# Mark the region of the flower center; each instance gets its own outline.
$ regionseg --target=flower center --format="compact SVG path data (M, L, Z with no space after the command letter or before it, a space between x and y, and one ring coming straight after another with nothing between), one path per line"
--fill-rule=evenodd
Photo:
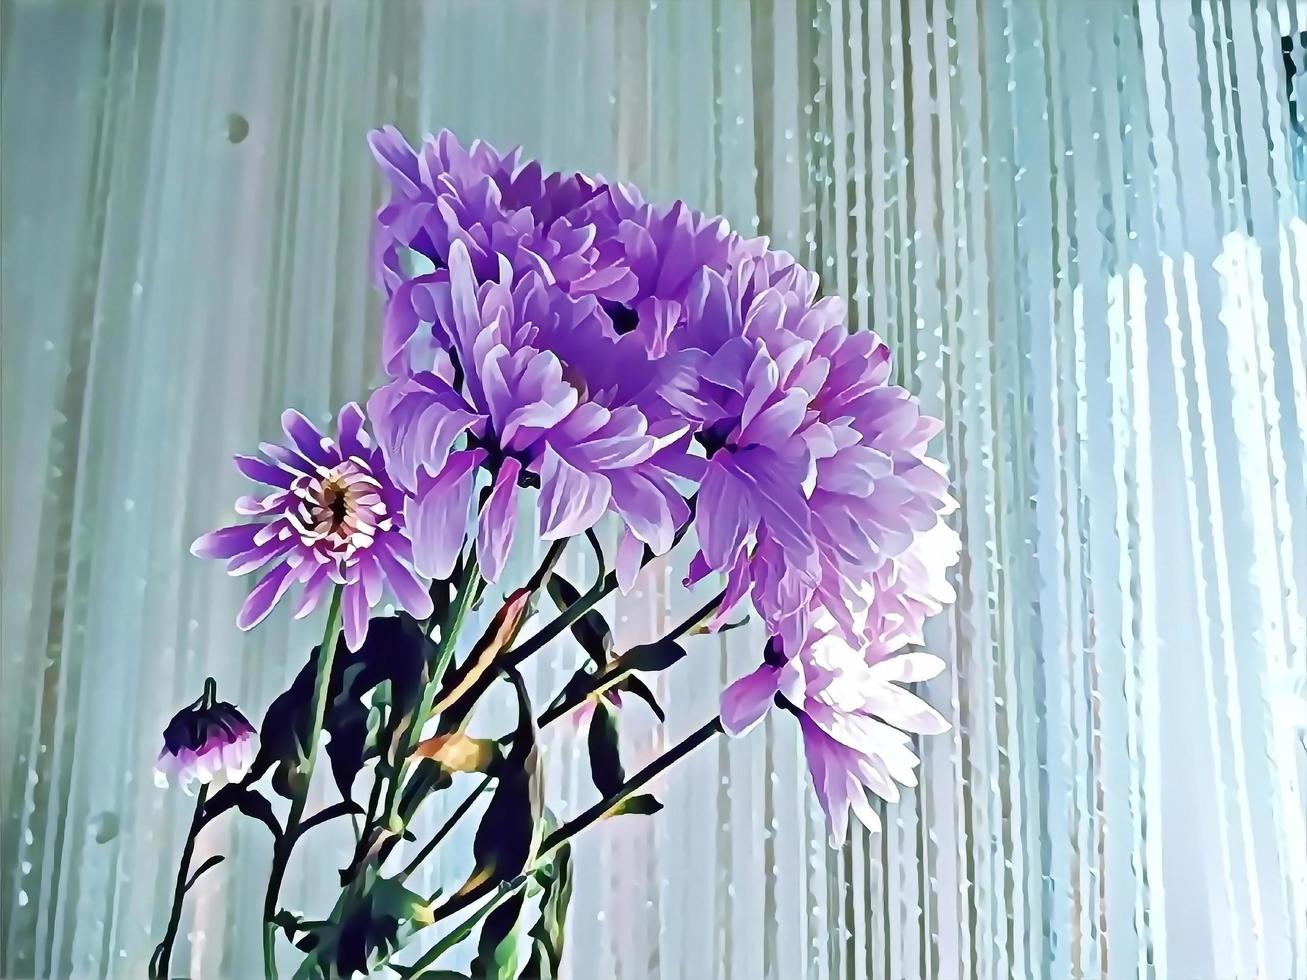
M381 497L379 484L367 470L352 460L347 460L318 475L300 477L291 488L299 503L289 513L292 522L305 544L321 546L336 557L346 558L355 551L369 547L377 531L389 522L386 505Z

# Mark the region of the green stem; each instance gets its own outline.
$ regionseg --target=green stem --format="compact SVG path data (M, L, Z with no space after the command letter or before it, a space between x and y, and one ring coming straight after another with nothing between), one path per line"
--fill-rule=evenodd
M723 731L719 717L715 717L628 779L618 790L559 827L545 838L533 864L517 878L498 883L489 880L451 896L442 904L433 909L432 922L447 918L469 907L488 895L494 895L473 917L448 935L411 966L399 969L402 975L408 977L415 976L433 964L441 955L468 935L472 926L523 883L564 843L606 815L649 782L696 748ZM433 895L429 901L433 906L438 896Z
M619 667L620 658L595 675L593 684L585 690L574 694L542 713L537 721L538 727L544 727L570 712L590 698L601 694L624 680L632 671ZM702 624L715 612L725 595L724 589L664 637L661 642L674 642ZM506 736L501 742L505 741L510 737Z
M454 654L463 623L472 605L479 569L474 545L470 552L463 575L458 586L458 594L445 622L441 625L441 635L428 681L424 689L420 703L411 723L401 737L401 744L392 762L385 812L385 826L389 827L395 819L405 771L427 716L433 704L442 679Z
M436 833L409 863L399 875L398 880L403 881L418 868L421 864L434 850L472 806L493 780L493 775L487 774L477 788L472 791L455 810Z
M203 825L202 816L210 785L206 783L200 787L192 820L179 864L174 890L171 913L164 937L155 950L150 962L149 977L154 978L164 978L168 976L170 960L182 913L190 865L199 831Z
M276 977L275 947L276 927L272 920L276 916L279 893L292 850L298 837L297 830L303 815L313 772L317 745L324 722L327 696L337 645L342 595L342 588L338 585L333 591L319 654L312 705L311 725L306 746L301 747L305 753L301 778L297 782L283 833L274 844L273 860L263 910L263 953L265 977L270 980Z

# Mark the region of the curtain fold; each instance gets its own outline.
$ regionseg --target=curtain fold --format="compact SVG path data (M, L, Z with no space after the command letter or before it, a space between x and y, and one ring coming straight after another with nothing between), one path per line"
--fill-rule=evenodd
M0 790L0 976L140 976L161 930L191 801L155 790L148 775L164 724L209 675L254 718L296 670L321 627L279 614L245 636L233 624L246 585L185 554L192 537L224 521L241 483L229 460L274 432L284 406L321 417L378 382L379 298L368 279L369 229L382 189L364 140L369 128L392 121L413 138L441 126L565 166L635 181L656 201L681 197L789 248L849 302L851 328L877 330L895 350L897 373L946 424L937 446L955 480L964 550L956 607L932 624L929 644L951 667L924 690L955 727L923 748L922 785L882 811L885 833L830 849L790 719L773 716L747 739L715 742L662 779L658 817L601 825L579 846L566 975L581 978L1307 977L1307 192L1302 111L1306 19L1295 3L1156 0L649 0L75 4L14 0L0 12L3 310ZM193 892L174 963L194 977L256 973L265 833L218 822L200 845L229 859ZM662 731L632 712L625 743L633 766L713 715L716 690L745 670L761 637L754 627L698 642L692 662L656 680L670 719ZM642 642L685 613L678 557L607 611L622 643ZM544 753L558 812L589 804L586 765L554 734ZM335 866L297 861L286 884L291 906L318 909ZM575 655L560 644L531 665L533 690L545 696L571 675ZM451 858L422 883L429 889L466 871ZM563 566L578 582L594 571L570 554ZM327 828L319 842L333 856L348 845ZM518 573L534 565L529 541L513 557Z

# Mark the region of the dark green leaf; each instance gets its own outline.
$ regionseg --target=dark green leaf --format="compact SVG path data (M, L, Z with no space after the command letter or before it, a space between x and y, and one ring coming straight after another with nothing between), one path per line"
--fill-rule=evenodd
M317 951L318 963L325 962L331 953L336 972L345 977L357 974L370 975L374 967L406 942L412 934L432 921L432 912L425 899L405 887L394 879L377 878L362 896L343 912L338 931L334 937L334 949L324 948Z
M477 955L471 965L472 975L485 980L514 980L517 974L518 960L518 936L525 896L524 890L519 889L494 908L483 921L479 939Z
M189 891L204 873L221 863L226 858L222 855L212 855L201 864L191 875L185 885L185 890Z
M236 808L246 815L263 823L277 839L282 835L282 829L269 802L261 793L242 784L232 783L225 786L206 801L201 819L205 825L229 809Z
M498 783L475 835L473 846L475 868L462 890L472 888L487 880L496 883L514 878L532 863L540 843L543 790L537 743L537 733L530 703L520 676L514 671L509 675L516 691L518 704L518 722L508 754L497 769Z
M625 779L620 757L617 714L605 699L595 699L587 740L592 777L601 796L606 797L617 791Z
M540 916L530 931L531 952L522 977L544 980L558 980L565 940L566 917L572 891L570 845L564 843L555 853L552 861L535 876L543 891L540 903Z
M324 808L305 820L300 824L297 834L301 836L309 830L338 817L354 814L360 815L364 813L363 808L351 801L343 801Z
M416 705L425 682L425 670L435 648L418 623L406 615L371 620L366 641L359 651L351 653L340 639L328 684L324 729L330 736L326 748L341 796L348 798L356 775L376 751L378 716L364 701L380 688L380 699L391 705L393 719L409 714ZM260 746L248 780L255 780L271 769L273 789L290 799L303 773L307 738L311 728L311 704L320 651L316 646L288 689L272 701L260 728Z
M572 634L587 655L602 668L611 656L613 641L611 630L603 616L592 608L579 618L571 627ZM550 595L561 611L581 600L581 594L562 576L556 573L550 576L547 588Z
M665 714L652 690L638 676L630 675L615 687L620 691L628 691L634 694L646 703L654 713L660 722L665 722Z
M619 657L614 666L619 666L624 670L635 670L649 672L661 671L671 666L686 656L686 651L677 642L665 639L633 647Z
M630 814L649 815L656 813L663 808L663 804L651 794L639 794L627 798L609 811L605 816L614 816Z

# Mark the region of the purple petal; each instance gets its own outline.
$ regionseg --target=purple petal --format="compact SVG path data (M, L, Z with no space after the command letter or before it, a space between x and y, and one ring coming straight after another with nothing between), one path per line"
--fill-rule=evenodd
M479 523L477 538L478 555L483 575L488 582L497 582L502 573L510 551L517 520L517 510L516 501L521 464L514 457L506 457L501 464L490 495Z
M485 451L477 449L452 453L439 477L419 476L417 494L405 501L405 519L413 545L415 569L424 577L445 578L452 572L464 542L475 479L476 468L485 457Z
M295 445L296 449L308 460L319 465L331 465L334 461L331 454L323 446L324 438L322 433L300 412L290 409L283 412L281 420L282 429Z
M331 583L331 564L323 564L309 576L306 582L302 593L294 608L293 615L294 619L301 619L309 615L317 608Z
M281 556L292 550L298 542L295 535L284 538L273 536L248 550L231 558L226 566L227 574L234 576L244 575L261 567L273 559Z
M342 595L343 630L347 647L352 652L357 652L363 644L367 631L369 606L364 585L361 580L345 586Z
M340 408L337 417L337 440L345 457L354 456L366 457L374 448L372 441L363 427L365 417L362 408L355 402L350 402Z
M253 481L284 489L288 488L293 480L293 475L282 468L271 464L264 460L257 457L237 455L234 458L238 471Z
M594 525L605 511L611 497L611 487L607 478L600 474L584 472L574 467L552 448L546 446L540 473L540 535L548 541L581 533Z
M276 566L263 577L247 597L238 615L237 624L241 630L250 630L265 618L295 580L294 570L287 562Z
M256 534L264 525L256 523L249 523L221 528L202 535L193 542L190 548L191 554L197 557L223 559L230 558L254 548Z
M624 530L618 544L615 562L615 570L620 591L624 595L630 593L642 567L644 550L644 543L628 529Z
M732 736L741 736L758 724L770 708L778 688L779 671L774 666L762 665L752 672L737 680L724 690L720 699L720 710L723 729Z
M758 518L749 497L732 473L722 462L731 455L728 450L720 450L707 467L698 495L699 502L695 520L696 530L703 555L712 568L722 570L730 566L757 526Z
M413 572L396 557L386 542L381 542L373 550L389 585L401 607L416 619L425 619L432 614L433 606L428 590Z

